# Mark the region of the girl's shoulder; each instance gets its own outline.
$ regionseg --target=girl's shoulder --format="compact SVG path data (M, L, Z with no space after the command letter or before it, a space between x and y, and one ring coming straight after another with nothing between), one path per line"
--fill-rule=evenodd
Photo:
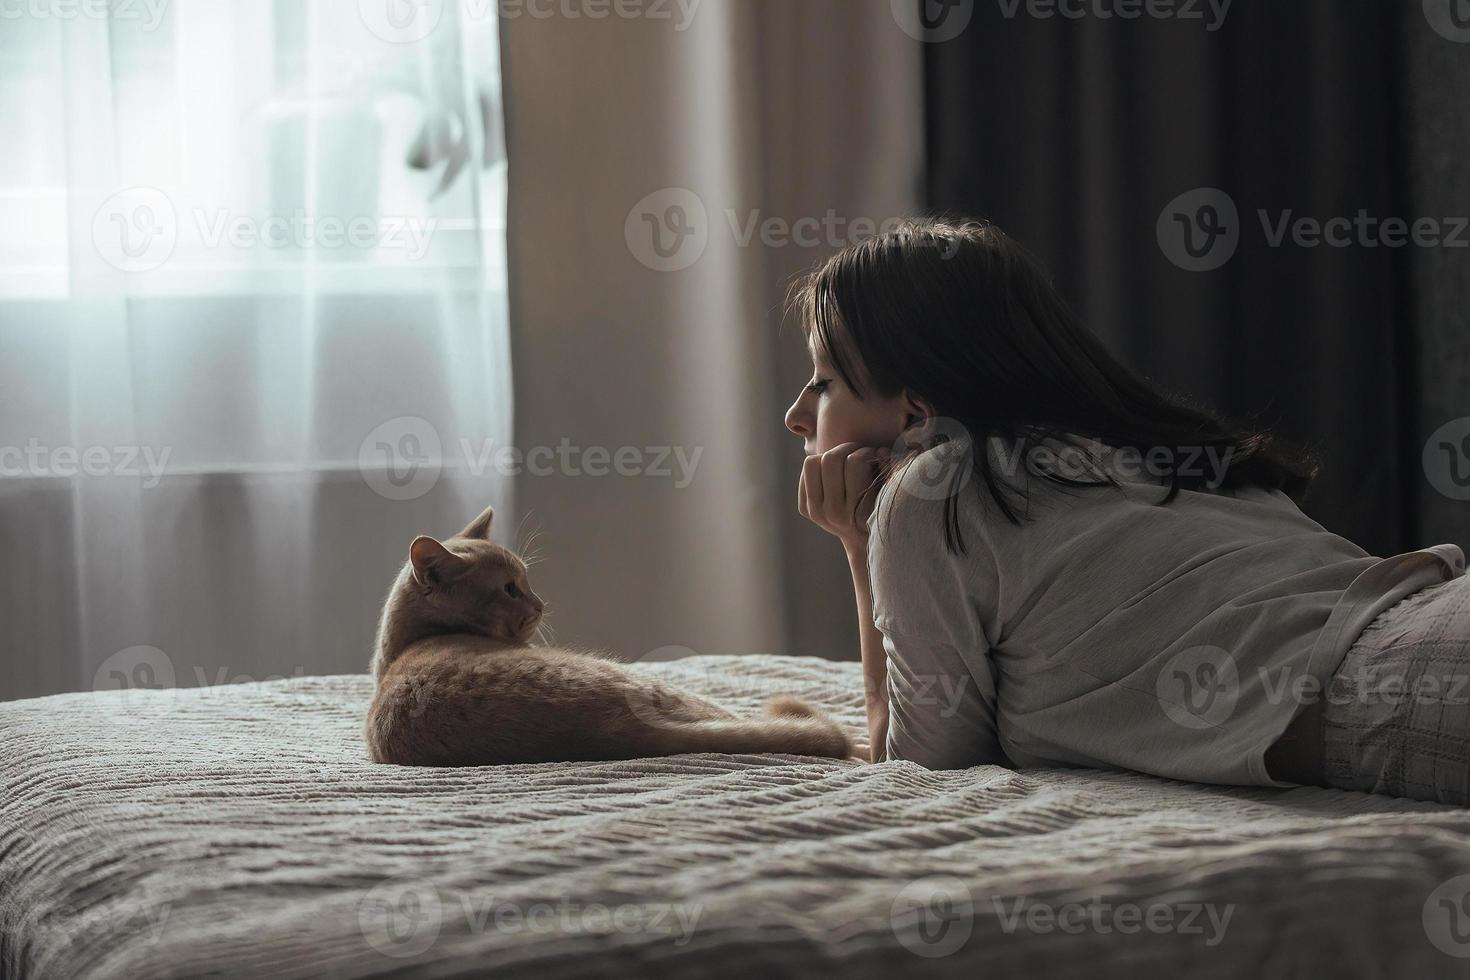
M1008 520L998 498L1003 499L1013 512L1024 512L1028 518L1040 518L1056 501L1061 484L1047 476L1051 474L1078 481L1102 480L1102 472L1109 469L1106 446L1081 438L976 436L954 423L954 432L941 432L942 441L899 458L889 479L884 484L875 505L875 516L887 522L900 524L905 532L923 534L943 519L952 525L973 525L980 531L992 523ZM983 446L984 454L980 455L976 446Z
M976 464L975 439L962 430L942 442L897 458L892 471L877 494L870 526L870 556L875 552L905 565L926 561L942 565L967 556L971 559L992 549L987 525L998 518L981 470Z
M875 622L887 635L927 636L952 627L986 603L997 592L999 569L996 554L984 525L983 490L973 464L973 443L966 436L902 457L880 489L871 520L867 556ZM972 639L980 628L971 622L964 633Z
M918 448L894 457L891 471L879 490L873 516L886 522L901 521L907 531L927 525L930 517L944 512L947 503L975 477L974 441L968 432L960 431L927 448Z

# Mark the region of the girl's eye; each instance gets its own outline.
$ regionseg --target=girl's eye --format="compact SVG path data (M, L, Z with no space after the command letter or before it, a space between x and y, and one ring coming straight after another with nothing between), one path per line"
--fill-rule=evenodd
M804 390L819 394L826 390L831 381L828 380L817 380L806 385Z
M509 582L505 585L504 590L509 597L514 598L519 596L520 592L514 582Z

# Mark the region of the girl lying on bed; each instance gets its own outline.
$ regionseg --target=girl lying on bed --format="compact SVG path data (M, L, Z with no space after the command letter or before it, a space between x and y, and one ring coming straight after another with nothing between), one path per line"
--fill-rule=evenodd
M1382 560L1317 525L1295 506L1317 470L1310 458L1272 437L1172 399L1121 366L1075 318L1034 259L993 225L917 221L843 250L800 283L793 296L813 361L813 376L785 417L807 451L797 494L800 513L840 539L849 560L857 599L872 756L946 769L982 764L1119 768L1205 783L1276 786L1319 785L1470 805L1470 585L1460 548L1446 544Z

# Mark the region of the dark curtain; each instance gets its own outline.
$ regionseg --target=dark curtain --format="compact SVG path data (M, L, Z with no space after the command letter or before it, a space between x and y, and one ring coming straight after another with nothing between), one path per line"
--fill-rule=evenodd
M991 218L1039 255L1085 320L1123 361L1172 392L1274 430L1317 451L1325 467L1304 508L1316 521L1381 556L1448 540L1470 547L1470 504L1439 489L1447 477L1425 455L1426 440L1442 425L1470 415L1470 328L1467 324L1470 249L1356 244L1312 247L1270 241L1283 219L1450 217L1470 213L1464 172L1470 157L1470 47L1435 32L1419 0L1235 0L1216 31L1208 3L1197 5L1205 19L1101 18L1090 0L1083 18L1029 16L1027 5L984 1L964 9L973 19L956 38L926 45L927 202L932 210ZM1205 221L1225 232L1208 251ZM1180 251L1187 228L1200 259Z

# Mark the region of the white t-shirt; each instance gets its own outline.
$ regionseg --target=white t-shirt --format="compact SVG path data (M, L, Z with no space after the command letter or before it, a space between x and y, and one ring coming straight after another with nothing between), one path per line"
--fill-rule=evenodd
M1113 457L1107 465L1122 486L1063 490L1042 477L1029 477L1029 500L1011 497L1031 518L1019 528L1006 521L975 470L972 441L964 438L923 454L881 489L871 526L868 560L876 625L885 638L890 710L886 755L942 770L982 764L1119 768L1210 784L1287 786L1269 776L1262 757L1308 700L1320 696L1351 643L1374 616L1407 594L1465 573L1462 549L1449 543L1381 560L1307 518L1283 492L1260 489L1181 491L1170 504L1158 506L1168 491L1138 458ZM954 555L945 547L944 502L956 472L963 483L956 494L958 527L968 553ZM1015 452L991 439L990 457L1017 473Z

